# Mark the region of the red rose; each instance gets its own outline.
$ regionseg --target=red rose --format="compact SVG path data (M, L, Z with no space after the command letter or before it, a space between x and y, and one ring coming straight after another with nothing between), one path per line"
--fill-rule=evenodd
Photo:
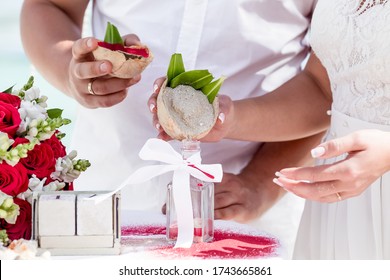
M32 223L31 225L32 211L30 203L25 200L20 199L15 196L14 201L20 208L20 213L17 217L15 224L11 224L7 223L4 219L0 219L0 228L5 229L8 236L10 240L16 240L22 238L29 240L31 237Z
M23 165L19 163L14 166L10 166L4 161L0 165L0 191L1 191L13 197L27 190L29 181L28 178L27 171Z
M54 133L50 139L44 141L43 143L44 143L48 144L51 148L53 152L54 156L55 159L59 159L57 158L66 156L66 148L56 136L56 133Z
M18 110L14 106L10 104L0 100L0 131L4 132L8 134L10 138L14 138L16 132L19 127L21 120Z
M19 97L11 94L5 93L0 93L0 101L2 101L6 103L10 104L16 108L20 108L21 100Z
M18 137L14 139L14 143L12 145L13 148L20 144L23 144L31 142L28 139L24 138L23 138Z
M34 149L28 152L27 157L20 160L20 164L21 162L27 170L27 172L30 176L35 174L37 178L42 179L46 177L48 179L50 178L50 174L55 171L55 160L53 151L49 145L45 143L40 143L42 144L35 145Z

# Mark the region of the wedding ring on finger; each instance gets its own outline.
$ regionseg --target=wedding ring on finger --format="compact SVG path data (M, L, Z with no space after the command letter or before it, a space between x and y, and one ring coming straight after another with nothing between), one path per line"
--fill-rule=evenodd
M95 96L96 95L93 89L93 83L95 80L96 79L91 79L88 84L87 87L88 93Z
M342 198L339 192L336 192L336 195L339 201L342 201Z

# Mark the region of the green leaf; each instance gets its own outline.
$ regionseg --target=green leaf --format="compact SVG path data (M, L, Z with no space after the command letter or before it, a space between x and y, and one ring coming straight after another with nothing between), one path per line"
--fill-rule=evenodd
M167 86L170 86L171 84L172 79L173 79L180 74L186 71L185 70L185 69L183 61L182 56L180 53L176 53L171 56L171 58L167 73Z
M205 86L210 83L213 79L213 77L211 73L207 70L191 70L182 73L172 79L172 80L169 87L174 88L179 85L188 85L194 88L195 89L199 89Z
M212 82L205 86L201 88L201 90L207 97L210 103L214 103L213 102L219 91L226 77L223 76L217 80Z
M6 93L7 93L11 94L14 86L16 85L14 85L12 86L7 89L1 92Z
M105 35L104 42L111 44L119 44L124 45L123 39L122 38L116 26L115 26L109 22L107 22L106 32Z
M32 76L30 76L28 81L27 82L23 87L23 90L26 91L32 87L34 83L34 77Z
M60 118L62 115L63 110L62 109L54 108L53 109L49 109L48 108L47 113L50 119Z

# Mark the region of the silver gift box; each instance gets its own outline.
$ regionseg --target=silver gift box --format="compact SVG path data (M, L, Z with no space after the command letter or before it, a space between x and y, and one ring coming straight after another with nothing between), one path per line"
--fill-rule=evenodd
M96 195L109 193L100 191L93 192L89 191L57 191L45 192L34 192L32 202L32 239L37 241L39 251L49 251L53 255L114 255L120 253L120 239L121 235L120 218L120 193L116 193L102 202L96 203L92 200L85 199Z

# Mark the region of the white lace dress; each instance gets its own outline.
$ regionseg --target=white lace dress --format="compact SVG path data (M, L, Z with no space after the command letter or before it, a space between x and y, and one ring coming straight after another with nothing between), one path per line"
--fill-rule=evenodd
M359 129L372 128L390 131L390 1L384 0L319 0L313 18L311 36L311 42L313 49L327 70L330 78L333 96L331 127L326 138L329 139L343 136ZM308 201L305 206L294 252L294 258L299 259L390 259L390 171L374 183L360 196L336 203L327 204ZM340 157L325 162L332 162L344 159Z

